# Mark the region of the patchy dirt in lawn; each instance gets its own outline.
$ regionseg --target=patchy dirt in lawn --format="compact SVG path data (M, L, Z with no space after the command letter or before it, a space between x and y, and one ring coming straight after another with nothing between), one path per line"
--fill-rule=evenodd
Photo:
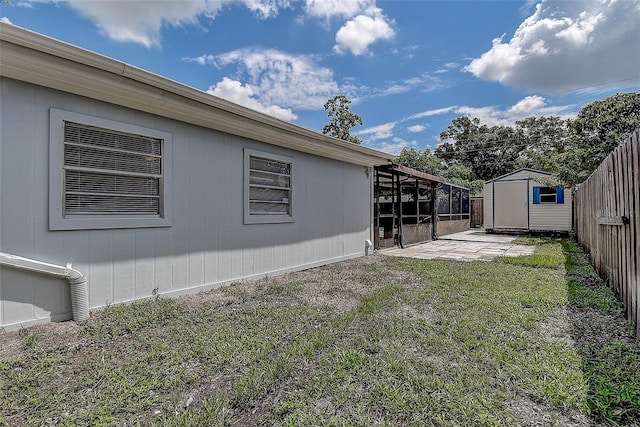
M242 303L258 296L269 296L271 286L276 283L279 289L287 289L277 297L290 304L294 301L323 308L330 307L338 313L349 311L357 305L363 296L378 288L394 283L407 283L411 286L419 286L417 276L410 272L386 268L382 256L374 255L330 265L249 282L240 282L208 291L180 296L176 299L181 306L189 310L194 310L204 307L213 308ZM0 359L25 358L27 349L34 346L43 351L71 351L93 343L91 337L83 332L83 325L69 321L34 326L10 332L0 332ZM102 315L100 311L92 313L92 323ZM269 303L275 302L273 297Z
M577 411L571 411L567 414L564 414L559 411L551 409L544 405L539 404L526 397L515 397L507 408L515 419L512 425L526 427L545 427L549 426L570 427L595 427L599 425L594 421L590 420L588 416Z
M325 420L346 421L336 417L344 407L356 412L363 403L349 399L349 392L364 396L368 393L366 379L359 383L356 372L367 362L383 373L393 364L400 379L408 380L397 357L421 362L420 368L446 373L434 396L441 396L446 388L460 385L446 376L457 362L446 354L424 351L411 335L389 335L370 341L361 335L351 347L341 347L354 329L377 332L387 324L436 326L443 316L430 301L403 301L393 293L381 298L380 308L364 315L361 325L348 324L341 330L331 322L343 315L357 317L364 300L393 286L398 295L424 286L423 278L416 272L394 267L399 261L378 254L326 266L245 283L238 283L213 290L179 297L168 311L177 321L152 318L136 330L118 329L114 319L116 337L99 328L104 319L103 312L94 313L87 325L79 325L73 322L53 323L0 334L0 375L4 365L28 370L28 360L45 355L62 360L60 371L52 376L43 372L38 381L56 381L49 388L63 390L67 387L77 387L80 393L91 395L88 405L98 406L100 386L110 380L111 371L120 371L126 377L132 359L139 365L156 363L168 373L184 379L168 385L162 383L166 378L144 378L135 387L124 382L119 386L133 390L112 389L111 393L127 395L130 402L147 399L150 403L135 409L125 408L123 418L108 418L114 414L99 413L89 420L96 421L103 417L106 425L128 425L140 415L142 424L183 425L222 425L238 426L271 425L276 416L279 425L287 425L286 415L297 415L308 424L314 424L313 419L305 419L295 404L295 394L306 393L307 382L335 358L337 365L330 373L339 387L334 393L317 391L311 412ZM586 358L617 343L639 346L625 331L625 322L589 308L560 307L543 321L538 322L532 332L551 342L570 347ZM513 416L512 426L557 426L582 427L601 425L574 407L562 411L515 389L503 406L507 419ZM31 413L13 412L0 404L0 426L59 424L60 418L43 418L36 407ZM290 325L277 323L262 337L262 320L250 316L274 316L263 321L265 325L281 316L308 316L308 321ZM389 402L403 406L404 400L393 401L393 393L405 393L381 382L377 387L389 394ZM86 375L86 384L69 386L64 375ZM222 395L227 405L215 418L206 418ZM303 346L315 336L318 346L296 354L295 345ZM367 414L374 417L386 411L375 402L367 402L373 407ZM238 341L247 355L238 356L228 348ZM179 340L182 346L193 353L186 356L173 351ZM0 376L0 401L9 387ZM145 389L144 380L159 382L151 392ZM206 334L198 335L197 328L208 321ZM162 352L159 361L148 355L157 350ZM362 418L359 424L378 423L375 419ZM89 369L105 371L94 379ZM587 286L597 286L597 282L582 278ZM403 411L415 408L398 409L398 419L402 421ZM229 360L217 360L227 350ZM256 388L248 392L237 385L243 381L246 389ZM213 324L211 319L220 320L219 330ZM254 393L245 401L241 393ZM175 366L165 362L172 358L177 361ZM275 379L265 380L271 374Z
M631 346L638 346L638 340L633 338L629 334L624 332L630 327L628 323L624 318L618 317L614 317L602 313L592 308L583 308L570 310L568 316L570 321L569 325L572 335L582 343L588 343L596 351L601 350L612 343L625 343Z
M548 340L551 341L563 343L569 346L574 346L575 344L572 334L572 324L569 318L569 310L565 307L556 309L551 316L542 322L538 323L539 333Z
M74 322L68 322L50 323L22 329L8 333L0 333L0 360L14 358L26 357L28 349L35 346L43 351L72 351L89 343L90 339L80 333L82 326Z

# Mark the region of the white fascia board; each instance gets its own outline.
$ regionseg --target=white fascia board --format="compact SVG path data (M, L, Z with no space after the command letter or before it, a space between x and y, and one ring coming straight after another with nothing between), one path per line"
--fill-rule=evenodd
M395 156L321 134L238 105L174 81L112 59L9 24L0 23L0 75L19 80L134 109L290 149L359 165L370 166L385 164L393 160Z
M125 64L108 57L94 53L78 47L40 34L14 25L0 22L0 41L5 41L11 44L19 45L31 50L38 51L69 60L87 65L117 74L122 74ZM4 54L4 50L0 48L0 52ZM91 52L91 56L86 54Z

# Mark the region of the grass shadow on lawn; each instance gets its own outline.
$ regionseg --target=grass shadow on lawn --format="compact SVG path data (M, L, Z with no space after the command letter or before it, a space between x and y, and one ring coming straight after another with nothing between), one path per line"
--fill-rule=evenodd
M562 244L566 259L566 276L574 341L579 354L582 359L582 367L589 389L586 401L589 409L599 422L608 423L613 425L640 426L640 338L634 336L633 325L625 319L623 305L604 280L598 276L587 255L574 240L564 240Z
M604 280L599 277L587 255L574 239L556 239L549 237L524 236L517 239L516 243L537 245L536 254L510 258L500 258L497 262L542 267L564 266L568 300L568 317L572 325L571 335L577 352L582 362L582 369L588 389L585 399L588 408L596 423L601 424L635 426L640 425L640 340L634 336L633 327L625 318L623 305ZM561 244L562 251L557 247Z

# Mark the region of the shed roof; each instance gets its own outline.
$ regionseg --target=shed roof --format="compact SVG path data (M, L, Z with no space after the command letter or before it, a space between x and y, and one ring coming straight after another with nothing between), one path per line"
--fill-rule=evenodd
M0 76L6 77L67 92L212 129L278 146L350 163L366 166L385 164L393 159L392 155L331 137L241 106L188 86L119 61L7 23L0 23L0 50L2 57L0 64Z
M516 170L498 177L492 179L484 182L488 183L504 179L521 172L525 171L530 172L534 174L536 174L548 176L552 176L554 174L547 172L533 169L529 168L523 168Z

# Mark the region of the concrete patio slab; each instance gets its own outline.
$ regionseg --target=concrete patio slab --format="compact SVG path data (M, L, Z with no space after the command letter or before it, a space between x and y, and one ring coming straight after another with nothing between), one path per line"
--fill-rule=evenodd
M518 236L506 235L487 234L482 230L469 230L464 232L443 236L438 240L401 248L392 248L381 250L380 254L391 256L398 256L425 259L450 259L464 261L488 261L498 256L517 256L533 254L536 246L516 245L512 243Z
M487 233L481 229L472 229L461 232L442 236L441 235L440 240L453 241L471 241L478 242L501 243L511 243L519 236L514 235Z

